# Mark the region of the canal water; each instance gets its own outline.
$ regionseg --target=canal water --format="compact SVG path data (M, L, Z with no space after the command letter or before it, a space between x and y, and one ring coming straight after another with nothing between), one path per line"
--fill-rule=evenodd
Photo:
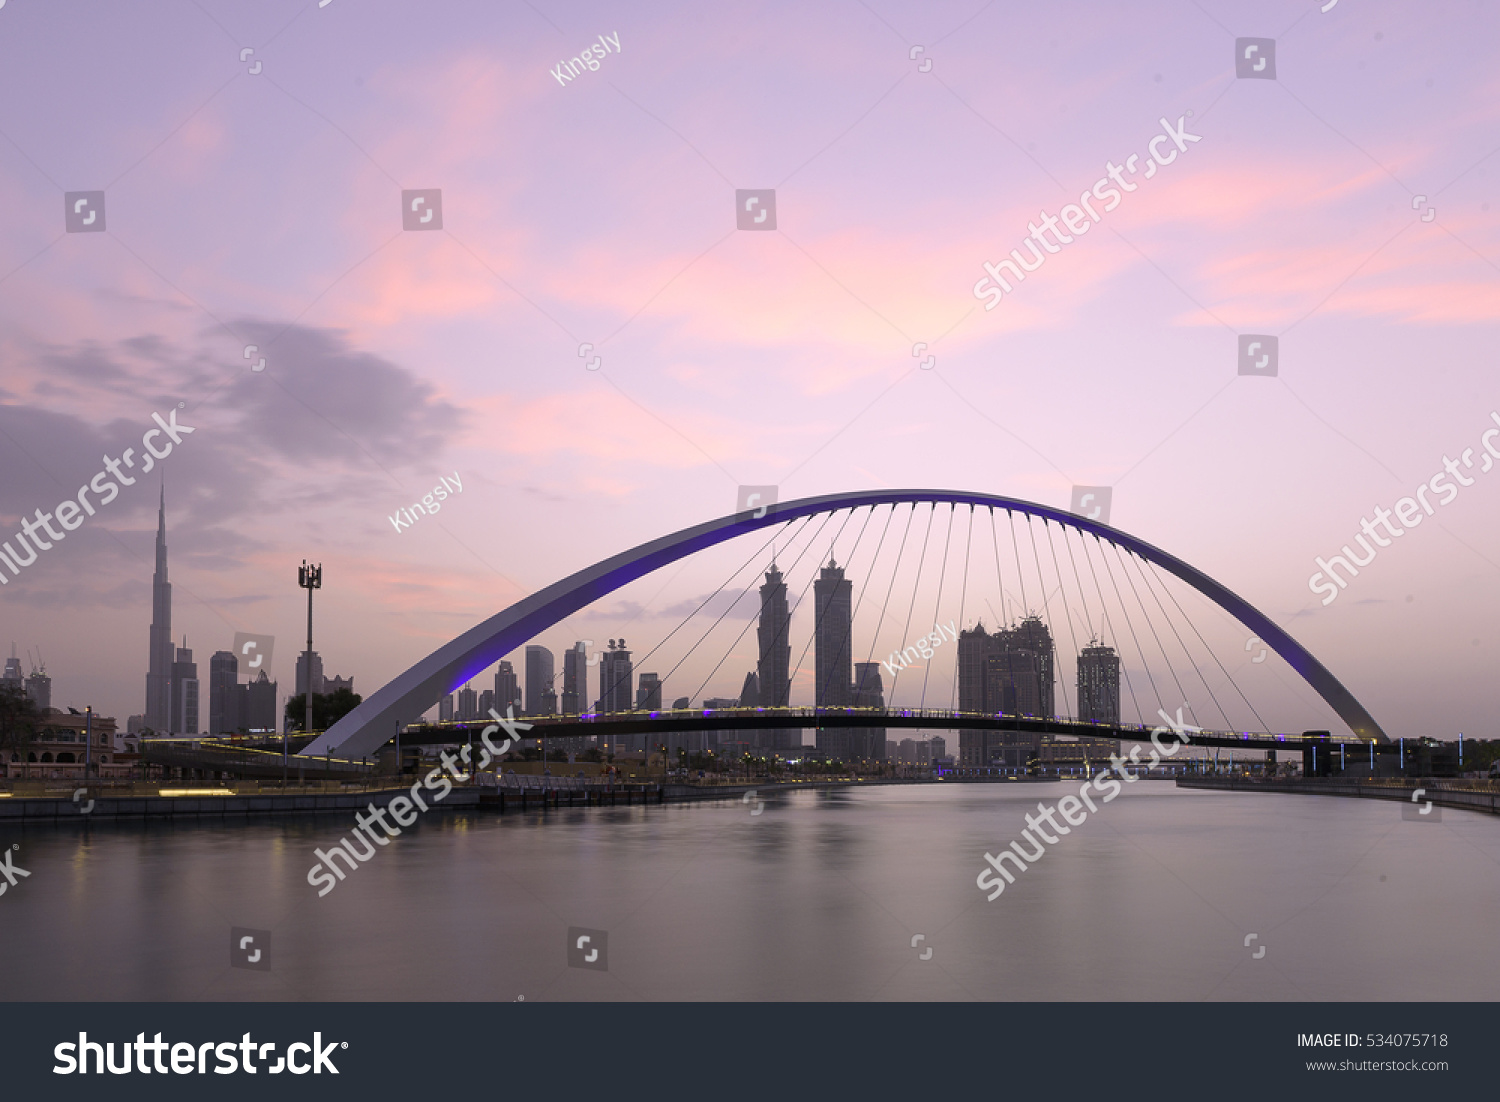
M352 816L314 816L291 821L0 828L14 866L30 871L0 896L0 997L9 1000L1493 1000L1500 996L1500 959L1488 949L1500 903L1500 819L1443 809L1440 822L1402 819L1400 804L1304 796L1180 790L1168 782L1141 781L1073 829L991 903L975 885L986 854L1019 839L1039 799L1053 804L1075 784L947 784L769 795L760 809L741 801L624 808L426 815L321 898L306 878L316 856L353 828ZM258 930L267 970L231 967L231 928ZM571 927L587 930L594 967L569 966Z

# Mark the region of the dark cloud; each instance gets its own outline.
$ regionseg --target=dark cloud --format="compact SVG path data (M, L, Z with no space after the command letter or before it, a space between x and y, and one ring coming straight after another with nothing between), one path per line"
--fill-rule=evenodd
M435 389L392 361L351 347L344 333L241 321L234 327L263 341L269 366L257 374L243 358L231 365L208 344L222 345L222 329L199 334L203 345L185 348L150 333L109 345L85 340L72 347L46 346L31 352L29 363L6 363L6 376L32 385L7 389L0 410L0 538L9 538L23 518L73 496L103 468L103 460L134 448L136 485L123 487L119 496L9 586L6 595L29 589L32 600L67 603L69 593L124 597L125 577L149 579L159 489L165 481L175 566L218 572L236 568L281 537L285 516L399 485L412 469L441 459L450 435L464 428L467 412L437 398ZM141 437L153 425L152 414L172 412L195 431L148 475L140 471ZM116 416L98 419L102 396Z

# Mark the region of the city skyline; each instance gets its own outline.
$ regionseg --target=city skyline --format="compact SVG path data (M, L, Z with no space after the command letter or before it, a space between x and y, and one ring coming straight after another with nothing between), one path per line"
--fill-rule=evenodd
M606 556L732 510L737 484L777 484L781 501L852 486L968 485L1064 508L1074 487L1112 487L1112 523L1197 565L1288 628L1393 730L1450 735L1494 727L1476 686L1496 660L1496 487L1484 480L1386 549L1325 607L1307 581L1380 501L1392 505L1491 427L1500 166L1488 158L1494 111L1486 36L1500 17L1484 10L1457 43L1397 7L1307 15L1302 5L1229 6L1216 19L1249 35L1289 31L1278 80L1235 80L1230 35L1202 12L1148 7L1137 20L1064 30L1047 10L977 14L923 73L870 12L798 16L843 45L831 62L721 12L666 34L673 8L640 19L607 75L557 87L555 32L525 9L408 29L368 20L342 69L284 51L259 78L236 66L206 16L104 13L82 28L48 5L6 9L8 102L0 170L11 214L0 237L7 342L0 350L0 525L6 533L92 476L167 409L195 430L161 468L173 500L173 625L159 637L211 653L240 630L300 639L300 594L286 586L287 565L311 551L328 563L319 648L375 687L494 611ZM123 641L147 623L157 475L134 481L0 591L12 636L49 655L59 697L139 714L140 668ZM1039 215L1187 112L1202 141L1108 216L1108 230L1074 240L988 311L972 288ZM105 190L109 222L104 233L64 233L61 196L74 187ZM613 604L538 642L553 649L634 629L631 609ZM402 187L442 189L444 230L405 233L397 209ZM736 231L735 190L776 188L776 231ZM1238 339L1278 334L1277 375L1238 375ZM900 5L884 18L935 41L964 19ZM388 516L456 479L463 486L413 527L394 530ZM996 34L1069 45L1025 51L999 74L987 60ZM722 54L755 62L704 84L697 58ZM796 76L767 90L751 74L768 57ZM245 10L235 25L271 36L269 14ZM285 102L266 81L294 80L301 105ZM81 97L96 74L115 95Z

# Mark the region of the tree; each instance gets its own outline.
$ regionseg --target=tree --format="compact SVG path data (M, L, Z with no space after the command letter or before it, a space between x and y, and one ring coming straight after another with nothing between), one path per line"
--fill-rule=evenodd
M361 703L363 697L346 688L341 688L330 694L313 694L313 730L326 730ZM300 731L306 720L306 705L305 694L298 694L289 699L286 706L286 715Z
M23 688L11 682L0 682L0 749L7 761L13 752L24 762L29 749L37 736L37 728L41 715L34 701Z

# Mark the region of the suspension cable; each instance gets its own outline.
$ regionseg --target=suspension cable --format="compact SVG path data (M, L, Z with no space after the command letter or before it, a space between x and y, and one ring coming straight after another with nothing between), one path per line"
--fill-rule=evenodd
M1153 693L1157 700L1160 709L1164 711L1164 706L1151 674L1149 663L1145 659L1144 652L1140 645L1131 619L1125 606L1116 581L1110 568L1107 557L1101 547L1101 557L1104 561L1107 575L1111 578L1112 584L1117 596L1117 601L1124 617L1132 639L1135 644L1138 656L1142 663ZM1144 717L1140 712L1138 707L1138 718L1144 723ZM1095 535L1096 541L1100 538Z
M956 514L957 505L950 502L950 515L944 550L944 557L940 571L940 577L935 608L935 618L940 618L941 601L946 574L946 567L949 557L953 524ZM930 676L932 659L928 658L924 667L924 678L922 690L919 699L919 708L925 708L925 696ZM935 621L934 628L938 626Z
M1257 710L1222 663L1213 649L1206 641L1196 627L1192 619L1188 617L1173 593L1164 583L1159 581L1163 589L1208 652L1227 680L1235 690L1260 724L1263 731L1269 732L1270 728L1261 717Z
M735 571L724 582L650 650L632 665L632 675L635 667L647 661L679 631L684 627L706 607L712 599L720 593L748 567L756 562L784 531L789 527L791 521L773 528L771 536ZM668 673L668 678L697 649L714 629L743 598L743 594L729 605L725 611L704 633L700 638ZM601 701L609 699L614 689L624 680L624 676L617 678L607 693L601 685ZM797 534L806 528L812 516L802 517ZM660 682L665 685L666 677Z
M960 632L964 621L964 613L966 605L966 591L972 545L972 531L974 523L974 507L972 502L969 506L969 523L966 536L965 553L965 560L958 621ZM956 711L956 697L960 666L955 656L954 672L949 711ZM953 641L956 648L957 642L957 635Z
M917 576L913 584L912 595L905 626L902 635L903 640L909 637L909 629L920 584L920 579L925 562L925 556L938 503L933 502L929 516L929 522L924 536L923 545L918 560ZM893 677L892 686L891 701L893 705L896 686L900 673L904 667L898 667Z
M1119 546L1111 544L1118 559L1121 559L1122 572L1126 574L1127 582L1138 604L1167 667L1169 673L1178 691L1183 706L1187 707L1192 715L1192 707L1187 698L1153 623L1150 621L1149 614L1140 598L1128 571L1125 567ZM1160 710L1166 712L1164 706ZM1193 720L1196 724L1196 715Z
M1219 711L1227 730L1234 730L1234 725L1204 677L1198 663L1194 660L1155 589L1150 583L1150 578L1154 571L1147 573L1138 560L1135 565L1142 578L1143 584L1152 595L1194 671L1198 676L1215 707Z
M1041 588L1044 608L1044 616L1048 629L1049 646L1052 653L1048 655L1054 673L1059 673L1060 662L1054 637L1047 588L1036 545L1034 529L1031 515L1026 513L1026 525ZM1055 677L1053 681L1062 680L1065 707L1069 708L1065 679ZM1051 712L1055 718L1055 700Z
M732 643L729 649L710 672L708 676L700 686L698 690L694 695L701 695L702 691L712 679L719 669L732 653L746 633L749 629L751 625L758 622L759 616L754 619L747 620L746 625ZM796 564L817 539L821 535L821 531L832 517L835 513L831 512L824 515L823 521L808 543L798 555L789 569L795 568ZM729 609L720 616L718 621L715 622L715 626L727 616ZM790 622L790 610L788 616L788 626ZM811 516L806 519L810 522ZM790 678L790 669L787 676ZM677 663L680 667L681 662ZM763 609L763 601L762 603L762 611ZM674 672L677 667L674 667ZM711 626L710 631L713 630ZM683 660L685 661L685 656Z
M886 599L881 607L881 611L872 640L871 652L866 662L874 662L873 656L878 647L878 636L884 617L889 605L900 563L915 515L917 503L912 501L912 506L897 554L896 565L893 569L891 581ZM893 503L892 508L892 518L897 508Z
M1063 581L1050 530L1050 523L1044 517L1043 522L1055 571L1059 580L1059 588L1062 592L1065 611L1075 658L1075 672L1080 654L1077 644L1077 639ZM1060 680L1064 686L1065 705L1067 705L1066 686L1066 679L1060 676ZM1073 718L1077 719L1082 717L1075 711ZM1081 698L1078 702L1078 709L1081 713Z

